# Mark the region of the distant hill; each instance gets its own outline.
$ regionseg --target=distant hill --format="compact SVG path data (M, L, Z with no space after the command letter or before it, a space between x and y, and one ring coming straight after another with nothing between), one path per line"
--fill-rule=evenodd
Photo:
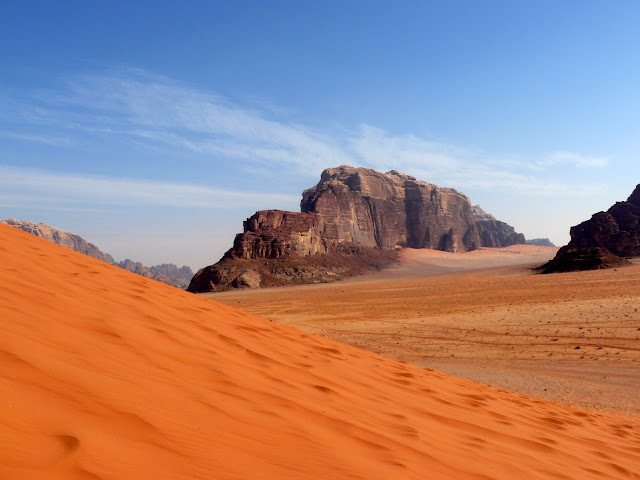
M183 289L187 287L194 273L188 266L179 267L173 264L164 264L148 267L139 262L128 259L117 263L111 255L103 252L95 245L86 241L82 236L64 231L43 223L38 223L13 219L0 220L0 223L4 223L50 241L57 244L74 250L97 259L149 278Z
M554 245L548 238L538 238L534 239L530 239L525 242L529 245L539 246L550 247L555 247L555 243Z
M95 245L86 241L85 239L78 235L64 231L43 223L37 223L26 221L22 221L15 219L9 219L5 220L0 220L0 222L15 227L39 237L44 238L57 244L74 250L110 264L116 264L112 256L103 252Z

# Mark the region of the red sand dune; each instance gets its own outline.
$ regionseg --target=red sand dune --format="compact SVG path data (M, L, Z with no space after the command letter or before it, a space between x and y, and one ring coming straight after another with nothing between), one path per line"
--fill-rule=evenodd
M636 420L564 406L437 373L282 326L113 267L0 224L0 474L1 479L293 479L558 478L573 479L640 478L640 426Z

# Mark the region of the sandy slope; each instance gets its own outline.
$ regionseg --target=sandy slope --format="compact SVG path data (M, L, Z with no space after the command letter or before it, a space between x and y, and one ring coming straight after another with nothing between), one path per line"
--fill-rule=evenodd
M400 268L385 270L371 277L361 277L361 280L366 282L384 280L395 280L449 274L460 272L469 272L490 269L499 267L528 266L537 266L545 263L556 255L558 248L527 245L514 245L509 247L499 248L480 248L471 252L453 253L427 249L403 249L400 253L399 258L402 265Z
M402 268L349 282L300 288L229 292L210 296L217 300L311 333L316 333L395 358L503 388L578 406L640 414L640 265L624 269L553 275L533 275L528 266L544 263L556 250L545 247L515 246L504 249L487 249L461 254L424 250L406 250L402 252L404 263Z
M571 479L640 478L640 424L626 417L598 414L488 387L392 360L359 349L282 326L107 265L0 224L0 479L248 479L561 478Z

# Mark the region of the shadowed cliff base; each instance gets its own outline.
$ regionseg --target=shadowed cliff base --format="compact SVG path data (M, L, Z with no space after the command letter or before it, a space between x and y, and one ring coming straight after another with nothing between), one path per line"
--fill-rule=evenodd
M564 247L558 252L555 258L538 269L544 274L603 269L613 268L627 266L631 264L628 260L613 254L605 248L600 248L596 247L576 249Z
M322 283L328 283L390 267L398 263L398 252L350 245L351 251L335 252L331 254L317 254L305 257L290 255L277 258L263 258L249 259L227 258L198 272L191 282L188 291L199 292L210 292L223 291L238 288L253 288Z

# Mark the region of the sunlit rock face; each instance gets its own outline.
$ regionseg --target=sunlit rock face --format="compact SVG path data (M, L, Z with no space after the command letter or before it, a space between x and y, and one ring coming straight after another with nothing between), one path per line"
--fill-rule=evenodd
M319 227L322 237L335 239L339 242L351 242L367 246L391 249L403 247L440 249L453 252L464 251L480 246L478 235L466 236L467 231L475 224L472 207L468 197L450 188L441 188L393 170L385 174L369 169L343 166L323 171L320 182L316 186L303 192L301 207L302 212L312 212L320 215Z

